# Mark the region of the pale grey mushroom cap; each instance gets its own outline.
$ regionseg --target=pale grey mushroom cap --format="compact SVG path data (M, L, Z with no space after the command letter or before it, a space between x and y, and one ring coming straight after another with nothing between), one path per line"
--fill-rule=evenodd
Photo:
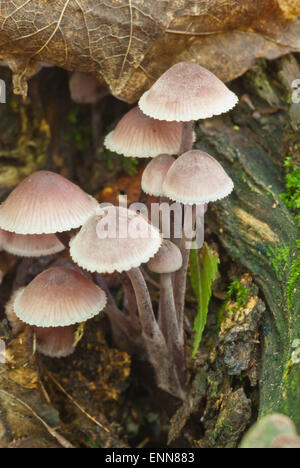
M232 192L234 185L232 181L218 161L208 154L199 150L191 150L178 158L173 164L166 175L163 186L164 195L174 201L184 204L203 204L216 201L224 198Z
M61 358L66 357L72 354L75 350L75 335L76 329L74 325L70 325L63 327L51 327L49 328L35 327L37 351L42 354L49 357L54 358Z
M74 345L75 339L75 325L71 325L66 327L52 327L48 328L40 327L32 327L36 335L36 343L37 351L47 356L59 358L68 356L73 353L75 349ZM7 319L15 336L25 330L26 324L17 317L14 308L14 303L17 296L24 291L24 287L14 292L9 302L6 304L5 309Z
M14 308L14 303L17 296L20 293L24 290L24 286L15 291L12 295L9 301L5 306L5 309L6 317L9 323L12 330L12 332L15 336L25 330L26 324L19 319L16 314Z
M5 230L19 234L48 234L66 231L79 227L93 214L98 205L97 201L87 194L79 187L59 174L48 171L38 171L25 178L9 195L5 201L0 207L0 227Z
M174 272L180 269L182 265L182 255L179 248L175 244L165 238L159 250L154 257L150 259L147 265L150 271L161 274L170 273Z
M109 93L108 89L101 84L99 80L95 77L86 73L78 72L73 72L69 81L69 86L71 98L74 102L81 104L95 104L101 99Z
M23 235L5 231L3 242L3 249L7 252L11 254L23 257L37 257L51 255L61 252L65 249L64 245L58 239L55 234L33 234Z
M30 325L34 325L38 327L51 327L66 326L85 321L97 315L106 306L106 295L104 291L80 273L72 269L60 267L52 267L39 274L31 283L17 293L13 305L17 317L22 321Z
M153 118L168 121L190 121L208 118L227 112L237 104L238 100L237 96L227 88L228 87L210 71L194 63L181 62L173 66L162 75L147 92L144 93L140 99L139 106L143 113Z
M89 219L83 226L79 232L70 242L70 253L73 260L81 267L91 272L106 273L120 272L127 271L135 267L139 267L143 263L147 263L150 258L158 251L162 241L159 231L142 215L123 207L109 206L104 208L100 208L97 214Z
M163 188L162 188L165 177L168 171L175 160L175 158L167 154L162 154L157 157L151 160L146 167L143 172L141 183L142 190L148 195L157 196L163 196Z
M182 124L177 122L169 122L159 121L143 114L139 108L135 107L125 114L114 130L107 135L104 141L105 147L112 151L123 155L141 158L156 157L162 153L171 154L177 154L180 147L182 132Z

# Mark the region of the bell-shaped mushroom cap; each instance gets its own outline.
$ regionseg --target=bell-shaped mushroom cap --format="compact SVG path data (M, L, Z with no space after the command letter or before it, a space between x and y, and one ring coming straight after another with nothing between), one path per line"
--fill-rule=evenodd
M71 256L76 263L83 268L91 272L107 273L127 271L142 264L147 262L158 250L162 241L159 231L142 215L123 207L109 206L98 209L98 214L89 219L83 226L79 232L70 242L70 252Z
M33 327L36 335L37 343L37 351L47 356L60 358L61 357L65 357L73 353L75 349L74 345L75 337L75 327L71 325L67 327L51 327L49 328ZM26 288L21 288L15 292L5 307L6 316L12 330L13 335L15 336L24 331L26 324L17 317L14 308L14 302L17 295L22 292Z
M180 147L182 131L182 124L177 122L164 122L153 119L143 114L139 108L135 107L128 112L120 121L114 130L107 135L104 141L105 147L112 151L127 156L138 157L142 158L155 157L163 153L172 154L177 154Z
M17 295L25 289L21 288L14 292L9 301L5 306L5 310L6 316L12 330L13 335L17 335L22 332L25 328L26 324L19 319L16 314L14 308L14 303Z
M207 118L227 112L237 104L238 100L237 96L232 92L212 73L208 70L194 63L181 62L173 66L162 75L154 84L150 90L144 93L139 102L139 106L143 113L156 119L171 121L189 121Z
M223 198L229 195L232 191L234 186L232 181L217 160L205 152L197 150L192 150L180 156L173 164L166 175L163 186L164 195L172 200L185 204L203 204L215 201Z
M64 245L59 241L55 234L45 234L27 235L17 234L6 231L6 235L4 236L3 245L3 249L7 252L11 254L23 257L37 257L50 255L58 253L65 249Z
M37 351L42 354L49 357L56 358L60 358L68 356L72 354L75 350L74 344L75 340L75 329L74 324L66 327L56 327L46 328L34 327L36 335Z
M165 177L169 169L175 160L172 156L166 154L162 154L157 157L151 160L147 165L143 172L141 184L142 189L146 194L154 196L163 196L163 190L162 188Z
M154 257L150 259L147 265L150 271L161 274L170 273L174 272L180 269L182 265L182 255L179 248L175 244L165 238L159 250Z
M106 306L106 295L102 289L97 286L91 281L81 274L74 270L60 267L52 267L38 275L25 289L17 294L14 303L14 309L18 318L29 325L34 325L40 327L49 327L66 326L85 321L98 314Z
M96 103L105 96L109 93L108 89L101 84L99 80L95 77L91 75L85 73L79 72L73 72L69 81L69 86L71 98L74 102L81 104L92 104Z
M59 174L47 171L38 171L24 179L10 194L6 200L0 207L0 227L8 231L20 234L47 234L66 231L79 227L94 213L97 206L97 202L80 188Z

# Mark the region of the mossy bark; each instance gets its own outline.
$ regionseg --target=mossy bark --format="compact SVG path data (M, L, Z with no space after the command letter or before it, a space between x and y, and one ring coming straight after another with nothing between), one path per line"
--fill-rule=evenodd
M299 275L300 265L297 241L300 237L296 219L280 198L280 194L285 192L285 183L283 166L285 157L291 156L297 164L300 159L298 122L291 120L290 107L291 93L290 82L300 76L300 67L295 58L290 56L271 63L261 63L247 73L242 80L236 83L239 95L243 96L241 104L230 116L206 121L198 126L196 147L206 150L219 160L235 182L235 192L227 199L210 207L208 222L231 255L253 275L263 294L267 307L264 318L263 336L264 340L260 382L260 414L264 415L274 412L281 412L291 417L300 431L300 367L293 358L297 352L295 340L300 339L300 280Z

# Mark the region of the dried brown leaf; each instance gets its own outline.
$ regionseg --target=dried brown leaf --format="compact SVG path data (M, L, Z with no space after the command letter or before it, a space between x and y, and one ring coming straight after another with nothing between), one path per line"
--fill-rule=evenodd
M71 444L62 437L56 430L60 423L57 411L46 404L43 400L40 390L40 383L36 356L33 351L31 330L28 328L16 338L7 344L6 353L6 360L5 364L0 364L0 448L7 448L12 441L27 439L29 437L36 441L46 448L58 448L62 446L67 448L71 448ZM16 448L14 443L11 448ZM36 443L30 443L33 447Z
M158 1L150 0L67 0L0 0L0 59L8 60L14 72L15 91L26 95L26 77L31 75L37 61L48 62L67 69L91 73L107 84L114 95L129 102L134 102L167 67L181 60L195 61L209 68L225 81L239 76L251 65L256 57L272 58L293 51L300 50L299 22L290 20L300 14L300 0L246 0L242 2L234 0L162 0Z

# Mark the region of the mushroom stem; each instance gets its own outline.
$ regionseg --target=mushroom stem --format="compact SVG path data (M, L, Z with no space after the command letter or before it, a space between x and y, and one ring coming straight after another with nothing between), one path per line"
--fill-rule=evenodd
M159 321L160 327L166 339L168 348L170 353L173 357L179 379L184 388L186 382L185 367L184 342L183 331L183 327L180 331L178 324L176 311L171 273L160 274L160 279L161 287L160 292Z
M173 356L169 351L163 335L158 325L154 315L151 299L145 280L139 268L134 268L127 272L135 291L140 318L142 327L142 331L145 344L149 359L153 367L155 373L157 384L160 388L181 399L185 399L185 393L177 373L177 369L174 365Z
M132 284L128 277L128 276L123 273L120 276L121 282L122 284L124 297L123 306L128 312L133 326L136 330L140 330L140 323L137 312L137 306L136 299Z
M182 256L182 266L175 274L174 286L175 296L175 304L177 315L179 331L182 335L183 333L184 311L186 288L188 266L189 264L190 251L192 235L195 223L196 211L195 206L193 206L190 212L186 210L184 212L184 225L181 242L180 248Z
M127 339L136 345L137 343L136 331L133 327L131 322L127 316L118 308L113 297L110 292L103 278L96 272L93 276L95 282L106 292L107 298L107 304L105 308L105 311L110 321L115 341L117 344L120 340L125 343L124 334L125 334Z
M169 344L171 337L178 333L178 326L176 312L174 297L173 287L172 282L172 277L171 273L165 273L160 275L160 292L159 315L158 322L168 344Z
M142 324L143 331L146 336L153 337L159 328L154 315L152 304L150 296L147 285L143 276L139 268L134 268L126 272L128 276L131 281L133 288L135 292L137 303L139 313Z
M175 303L177 314L178 325L180 333L183 333L183 323L184 311L185 299L187 276L188 266L189 264L190 248L184 247L181 246L182 260L183 261L182 266L179 271L175 275L174 287L175 295ZM183 236L183 245L186 240Z
M183 232L181 243L181 252L183 261L181 269L176 272L174 281L175 303L179 327L179 329L183 334L184 311L186 288L187 276L192 238L192 237L196 228L196 248L202 248L204 237L204 215L207 209L207 204L203 205L193 205L191 213L185 213L185 226ZM190 226L192 230L185 229Z
M191 122L183 122L182 125L182 136L180 148L179 153L179 155L183 154L192 149L194 140L194 133L193 127L194 121L189 121Z

